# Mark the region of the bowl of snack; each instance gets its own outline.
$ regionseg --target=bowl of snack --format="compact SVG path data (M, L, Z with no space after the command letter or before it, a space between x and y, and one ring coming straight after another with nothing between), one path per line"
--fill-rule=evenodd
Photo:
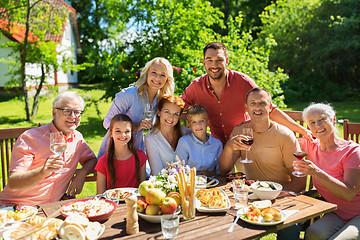
M61 213L65 218L73 214L79 214L87 217L90 221L94 221L103 222L109 219L117 207L116 203L110 200L101 198L90 198L86 199L82 199L78 200L65 204L62 208Z
M267 181L258 181L252 184L251 183L251 188L256 197L262 200L271 200L275 199L279 195L283 188L281 184L275 182Z

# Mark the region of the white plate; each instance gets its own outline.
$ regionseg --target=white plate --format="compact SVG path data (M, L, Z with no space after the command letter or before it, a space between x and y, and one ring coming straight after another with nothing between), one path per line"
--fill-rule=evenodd
M280 221L275 221L267 222L263 220L262 216L259 216L258 218L258 222L251 221L247 219L246 219L241 215L240 218L241 219L246 222L256 225L260 225L267 226L275 225L283 222L287 217L283 212L283 211L280 210L281 215L282 217ZM248 211L249 207L247 207L239 210L242 215Z
M139 192L137 188L116 188L114 189L110 189L104 192L104 194L103 194L105 198L111 200L115 201L117 200L116 198L112 198L107 196L109 192L113 191L120 190L124 192L129 192L131 194L139 195ZM120 202L124 202L126 200L124 199L119 199Z
M201 202L196 197L196 209L200 212L208 213L225 212L229 209L230 209L231 205L228 197L226 193L221 189L220 190L221 192L226 199L227 206L224 208L219 208L215 209L204 206L201 206Z
M138 216L139 216L145 220L152 223L160 223L161 221L161 216L163 215L145 215L147 214L137 212ZM178 215L180 213L181 209L180 207L173 213L176 215Z
M30 209L34 210L34 214L30 215L29 215L26 217L20 220L15 221L14 219L10 219L2 223L2 226L1 224L0 228L6 225L6 223L14 223L21 222L25 221L38 213L38 209L32 206L21 206L21 209ZM13 207L4 207L6 208L1 208L0 211L9 211L14 210Z

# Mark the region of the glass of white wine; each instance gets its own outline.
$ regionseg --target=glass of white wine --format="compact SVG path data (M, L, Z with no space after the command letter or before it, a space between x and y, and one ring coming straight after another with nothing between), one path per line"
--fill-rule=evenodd
M155 115L155 111L151 104L150 103L146 103L148 104L145 104L145 106L143 114L145 118L145 119L152 120Z
M51 133L50 134L50 149L51 151L59 156L61 156L66 149L67 146L64 135L63 136L62 132L53 132ZM56 171L54 172L56 173L61 173L69 171L71 169L63 167Z

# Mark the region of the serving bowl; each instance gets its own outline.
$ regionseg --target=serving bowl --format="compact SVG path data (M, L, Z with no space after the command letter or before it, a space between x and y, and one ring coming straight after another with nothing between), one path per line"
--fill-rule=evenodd
M161 216L164 216L162 215L148 215L144 213L137 212L140 217L145 220L151 223L160 223L161 221ZM178 209L172 214L178 215L180 213L181 209L179 206ZM171 215L170 213L169 215Z
M79 212L78 213L86 215L86 216L90 221L94 221L103 222L109 219L110 217L116 209L117 208L117 204L113 201L106 199L100 198L102 199L96 198L90 198L86 199L82 199L78 200L68 203L63 206L61 211L61 215L65 217L65 218L73 213ZM89 209L91 208L95 211L90 213L85 211L85 209ZM104 211L107 207L108 209ZM93 213L95 212L100 212L98 213Z
M262 200L271 200L275 199L279 195L282 190L283 186L280 184L275 182L267 181L258 181L252 184L251 183L251 188L256 197Z

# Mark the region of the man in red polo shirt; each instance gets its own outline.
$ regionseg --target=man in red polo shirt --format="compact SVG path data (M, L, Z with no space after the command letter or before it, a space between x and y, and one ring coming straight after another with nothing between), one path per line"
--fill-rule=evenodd
M255 82L250 77L245 74L225 68L228 64L229 60L227 56L227 48L222 42L211 42L206 45L203 51L204 55L203 62L207 74L195 79L185 90L181 97L185 102L185 109L195 104L203 105L209 111L209 125L212 136L218 138L224 145L228 139L233 129L237 124L250 119L245 109L245 99L248 91L257 86ZM299 133L311 139L310 131L299 125L274 105L272 105L270 118L294 131Z

